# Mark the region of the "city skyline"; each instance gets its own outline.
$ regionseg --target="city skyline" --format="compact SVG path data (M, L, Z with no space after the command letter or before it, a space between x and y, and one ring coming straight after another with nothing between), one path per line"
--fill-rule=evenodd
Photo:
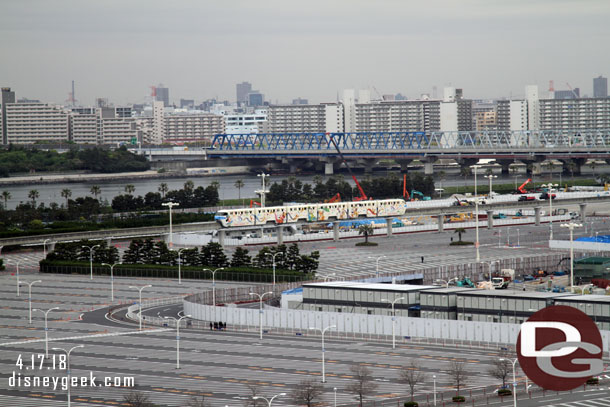
M381 94L401 93L412 99L446 86L464 88L468 99L523 97L523 85L536 83L543 92L554 79L556 89L567 89L567 82L592 96L592 78L606 74L610 57L596 45L608 41L610 30L605 23L610 15L610 9L604 1L515 1L502 4L473 0L458 3L444 0L414 4L390 0L381 2L341 1L330 3L314 1L300 7L273 0L260 3L238 2L231 7L213 3L183 2L171 5L158 1L106 2L99 4L62 0L50 3L36 0L25 3L11 0L0 3L0 51L8 63L0 64L1 85L18 89L21 96L56 103L67 101L72 79L76 81L76 98L82 105L92 105L97 97L106 97L116 104L141 103L151 99L149 86L163 82L171 91L173 103L181 98L235 100L235 84L248 80L271 102L288 103L299 96L313 103L334 101L338 92L351 88L368 88Z

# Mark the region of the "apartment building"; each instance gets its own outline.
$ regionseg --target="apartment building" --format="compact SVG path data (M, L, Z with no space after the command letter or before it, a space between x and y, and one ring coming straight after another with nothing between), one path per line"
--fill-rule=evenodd
M164 125L165 133L163 137L163 142L189 142L210 140L217 134L221 134L225 132L225 121L223 116L210 113L190 113L182 113L166 114L164 117Z
M6 113L3 119L6 130L6 142L9 144L30 144L41 141L60 142L64 142L69 140L69 112L60 107L43 103L7 103L3 110Z
M344 128L344 122L343 105L336 103L326 103L328 104L308 105L273 105L268 107L267 112L267 122L263 128L265 133L311 133L342 132Z
M564 130L605 129L610 129L610 98L583 98L579 99L543 99L539 101L540 130L549 130L553 129Z

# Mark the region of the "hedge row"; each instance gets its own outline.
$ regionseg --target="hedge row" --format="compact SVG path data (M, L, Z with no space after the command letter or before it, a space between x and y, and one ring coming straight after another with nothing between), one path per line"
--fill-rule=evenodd
M178 279L178 267L174 266L142 264L121 264L114 267L113 272L114 277L134 277L167 278ZM262 269L250 267L228 267L215 273L215 280L269 283L273 282L273 271L269 269ZM86 262L74 262L41 260L40 265L40 272L45 273L90 275L90 264ZM276 282L280 283L285 282L305 281L315 278L313 273L307 274L289 270L276 270ZM181 278L188 279L201 279L212 280L211 272L203 271L204 267L182 266L181 271ZM110 275L110 267L99 264L93 264L93 275Z

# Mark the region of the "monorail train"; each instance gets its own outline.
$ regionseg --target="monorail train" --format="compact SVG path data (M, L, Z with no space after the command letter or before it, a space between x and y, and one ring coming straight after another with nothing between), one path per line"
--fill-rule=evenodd
M375 200L351 202L309 204L303 204L257 208L248 208L217 211L215 218L222 227L232 227L253 226L271 224L287 224L302 221L310 222L379 217L404 215L407 208L407 202L401 199L386 199L384 200Z

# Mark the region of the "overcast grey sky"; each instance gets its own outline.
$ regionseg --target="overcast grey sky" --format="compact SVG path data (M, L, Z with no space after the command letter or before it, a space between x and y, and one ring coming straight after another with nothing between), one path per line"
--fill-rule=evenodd
M199 101L213 97L235 100L235 83L248 80L272 102L288 102L297 97L307 98L312 102L334 101L338 92L345 88L375 88L382 94L399 92L413 99L437 86L440 95L444 86L462 87L467 98L520 97L526 84L538 84L544 97L550 79L554 79L556 89L567 89L566 82L582 89L581 94L592 94L592 77L610 74L610 0L382 0L243 0L223 1L201 0L0 0L0 86L12 86L18 97L38 98L44 101L62 103L67 99L71 80L76 80L76 97L84 104L92 104L96 97L106 97L116 104L144 102L150 92L147 86L162 83L170 88L170 99L193 98Z

